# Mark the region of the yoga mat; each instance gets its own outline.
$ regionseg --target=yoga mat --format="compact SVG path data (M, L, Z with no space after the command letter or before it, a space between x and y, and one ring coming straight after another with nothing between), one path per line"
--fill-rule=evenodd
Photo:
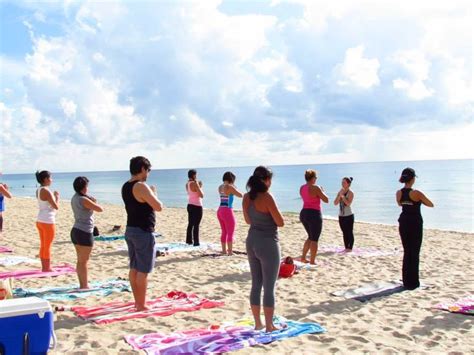
M329 245L330 246L320 246L318 249L318 253L324 253L322 252L332 253L343 256L360 257L379 257L386 256L397 255L401 253L401 251L397 249L389 250L381 250L376 248L370 247L363 247L357 248L359 247L353 248L352 252L346 252L344 247L337 246L333 246Z
M94 237L94 241L110 241L121 240L125 240L125 235L100 235ZM161 237L163 236L159 233L153 233L153 234L155 238Z
M35 264L39 264L39 260L26 257L23 256L9 255L10 256L0 257L0 265L5 266L10 266L19 264L24 263Z
M196 251L200 252L212 250L217 250L221 247L214 243L201 242L199 246L195 246L180 242L171 242L167 243L155 243L155 252L171 253L178 252L189 251L191 252ZM121 246L116 250L127 250L127 244Z
M9 278L20 279L31 278L54 277L61 275L72 273L76 272L75 268L65 262L64 264L60 264L52 267L53 271L49 272L43 272L39 269L27 270L9 271L0 273L0 279Z
M286 323L286 328L269 333L262 330L256 331L251 320L242 320L232 323L226 323L220 326L211 326L206 329L196 329L174 332L169 334L159 333L151 333L143 335L128 335L124 337L126 342L131 345L134 350L144 350L147 354L152 355L158 354L163 355L167 355L183 353L188 354L216 354L239 350L244 348L261 344L266 344L305 334L324 333L325 329L317 323L304 323L295 321L287 320L282 317L275 317L274 324L280 327Z
M8 253L12 252L12 249L9 248L4 246L0 246L0 253Z
M318 260L316 265L312 265L308 263L304 263L298 260L294 259L293 260L293 261L296 266L296 271L307 270L313 270L324 265L324 264L319 261ZM250 271L250 267L248 262L246 261L247 262L243 262L236 264L234 264L231 266L241 271L248 272ZM286 259L284 258L285 257L281 258L281 262L282 262Z
M474 315L474 295L469 295L468 297L462 298L455 301L449 302L445 302L435 305L434 308L448 311L454 313L458 313L466 315Z
M89 289L80 289L75 285L71 285L60 287L46 287L34 289L30 289L18 288L14 289L14 297L38 297L50 301L63 301L72 300L80 298L85 298L89 296L102 296L104 297L116 292L129 292L131 291L129 283L127 280L117 279L110 279L112 280L89 282Z
M230 255L219 253L204 253L199 256L204 257L209 257L216 258L229 256ZM247 255L247 253L245 252L239 251L235 251L234 249L233 254L234 255Z
M85 320L89 320L97 324L106 324L138 318L144 318L154 316L168 316L180 311L193 311L205 308L211 308L224 306L224 302L216 301L198 297L196 294L188 294L178 291L171 291L167 295L150 300L146 304L150 309L146 311L135 312L135 302L125 302L116 301L104 304L96 307L81 306L71 307L72 311L78 316Z

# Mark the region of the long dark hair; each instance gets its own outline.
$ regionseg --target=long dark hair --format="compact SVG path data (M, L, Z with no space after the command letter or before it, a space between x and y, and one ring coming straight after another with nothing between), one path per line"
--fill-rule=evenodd
M43 184L45 179L49 178L51 177L51 173L48 171L44 170L42 171L37 171L35 174L37 180L42 186Z
M78 176L80 177L76 177L73 183L73 187L76 193L77 193L82 196L87 196L81 192L86 186L88 186L89 181L87 177L83 176Z
M258 193L264 192L268 192L268 187L265 183L265 179L266 180L273 177L273 173L270 168L263 166L259 166L255 168L253 175L249 178L246 186L249 196L251 200L255 200Z

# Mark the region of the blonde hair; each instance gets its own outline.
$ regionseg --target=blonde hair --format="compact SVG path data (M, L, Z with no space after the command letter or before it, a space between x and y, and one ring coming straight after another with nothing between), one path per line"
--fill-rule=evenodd
M305 179L308 183L312 178L317 178L317 171L312 169L307 169L305 172Z

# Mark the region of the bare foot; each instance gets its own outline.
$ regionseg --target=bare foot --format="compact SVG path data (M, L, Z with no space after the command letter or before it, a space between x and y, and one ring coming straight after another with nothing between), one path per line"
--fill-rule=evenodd
M265 327L264 326L263 324L258 324L260 325L256 325L254 329L257 330L261 330Z
M345 249L344 252L349 253L347 252L352 252L352 249Z
M136 310L137 312L148 311L150 308L146 306L136 306Z
M311 260L309 264L312 265L317 265L315 260L312 261Z
M281 327L276 327L273 323L269 329L267 326L266 331L266 332L270 332L277 331L287 328L287 325L286 324L282 324Z
M54 270L50 269L42 269L42 272L51 272Z
M302 257L301 260L302 263L309 263L309 261L307 259Z
M227 253L228 256L232 256L233 254L233 252L231 251Z

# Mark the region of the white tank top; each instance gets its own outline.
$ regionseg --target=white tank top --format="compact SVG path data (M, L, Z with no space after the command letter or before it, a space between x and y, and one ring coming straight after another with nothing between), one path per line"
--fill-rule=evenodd
M38 222L49 224L55 224L55 220L56 210L52 207L48 201L44 201L40 199L40 190L45 187L40 187L37 191L37 196L39 211L37 219Z

